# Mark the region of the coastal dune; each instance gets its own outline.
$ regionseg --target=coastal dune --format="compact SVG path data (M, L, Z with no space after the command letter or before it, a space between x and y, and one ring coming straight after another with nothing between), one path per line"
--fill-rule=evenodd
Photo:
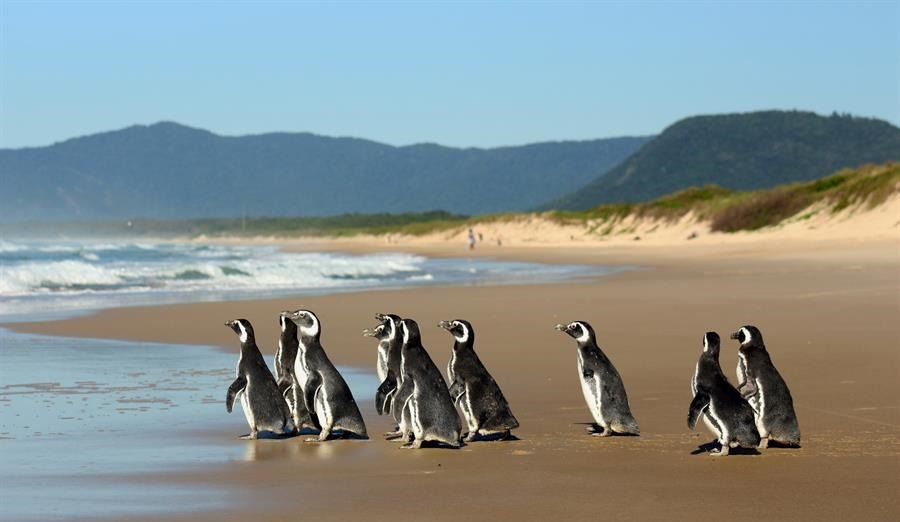
M245 461L131 479L233 490L237 504L218 511L165 516L166 520L326 519L427 520L596 517L665 520L701 517L746 521L763 519L890 520L900 517L896 488L900 461L900 322L900 275L898 261L900 237L889 229L880 238L734 241L726 244L691 243L689 247L629 245L479 248L475 252L497 257L547 262L629 265L633 270L565 283L423 288L359 292L312 297L122 308L62 321L11 325L16 330L48 334L213 345L238 355L232 335L221 322L241 316L253 321L263 353L274 353L278 311L303 307L314 310L324 323L323 344L335 364L372 369L376 344L359 333L374 324L374 312L390 312L416 319L422 327L424 344L442 371L449 358L452 339L435 325L441 319L465 318L476 330L476 351L502 388L522 426L514 442L474 442L459 450L401 451L378 436L392 425L375 414L372 393L357 397L373 440L308 444L299 439L238 441L246 428L236 416L231 432L199 429L190 436L246 446ZM774 361L792 390L803 436L801 449L769 449L759 454L714 458L690 453L714 437L701 427L693 433L686 426L691 376L704 332L716 329L723 337L747 323L760 327ZM600 344L620 371L642 433L640 437L590 438L583 429L591 420L576 377L574 341L553 329L553 324L579 319L593 324ZM290 249L386 250L385 244L362 241L284 242ZM459 242L420 241L402 245L405 250L437 256L461 254ZM722 349L722 367L733 382L737 343L725 340Z

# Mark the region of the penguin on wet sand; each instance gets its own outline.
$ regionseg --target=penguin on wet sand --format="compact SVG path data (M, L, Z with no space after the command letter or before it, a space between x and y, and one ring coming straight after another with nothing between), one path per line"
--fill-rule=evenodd
M618 372L612 363L598 346L593 328L586 321L575 321L568 324L556 324L556 329L576 339L578 351L578 373L585 399L598 428L591 434L603 437L614 435L640 435L639 427L631 412L623 382Z
M393 400L400 382L401 374L400 366L401 362L402 337L400 323L401 319L398 315L375 313L375 319L381 323L372 329L365 329L362 336L375 337L378 341L376 368L380 383L376 391L375 402L376 410L379 415L393 414ZM385 434L387 440L400 438L402 434L399 425L402 418L394 418L398 425L394 430Z
M321 430L318 437L307 441L326 441L334 430L340 430L345 437L368 438L363 418L346 382L326 354L320 342L322 327L321 322L315 314L308 310L298 310L285 315L298 326L298 350L295 362L295 375L303 393L303 399L309 412L314 412L321 426Z
M689 407L687 423L690 429L694 429L698 419L702 416L706 424L716 436L721 449L709 454L717 456L727 456L731 448L754 448L759 445L760 437L755 424L754 413L749 404L728 381L721 369L719 361L720 339L716 332L707 332L703 339L703 350L697 363L691 383L694 397Z
M306 407L301 388L296 378L295 371L295 364L298 348L297 325L285 316L291 313L283 311L279 316L280 334L275 359L275 375L281 392L287 401L292 417L295 434L304 428L310 428L318 432L321 428L317 419Z
M422 345L420 333L417 323L410 319L404 319L400 322L403 341L401 352L401 382L393 401L394 417L403 419L400 430L405 430L402 437L409 442L401 448L420 448L425 441L437 442L456 448L461 446L460 436L461 428L460 419L451 399L445 381Z
M474 349L475 334L474 329L468 321L459 319L439 322L438 327L445 329L454 337L451 358L448 365L449 393L455 404L461 409L468 425L468 433L464 439L468 442L474 441L477 437L488 437L500 435L505 439L510 438L510 431L518 427L519 423L511 411L509 405L500 388L479 358Z
M226 411L231 414L235 400L239 394L244 413L251 430L250 434L242 438L257 439L260 432L270 432L276 435L280 435L290 430L290 411L284 398L256 343L252 324L247 319L237 319L224 323L238 335L241 343L241 350L236 369L236 378L228 389L226 400Z
M800 447L800 430L793 404L792 396L786 383L772 362L759 329L754 326L747 325L731 335L732 339L738 340L741 344L738 353L737 378L739 384L737 389L749 402L755 413L757 427L761 440L759 447L763 449L767 448L770 442L775 442L782 446L793 447Z

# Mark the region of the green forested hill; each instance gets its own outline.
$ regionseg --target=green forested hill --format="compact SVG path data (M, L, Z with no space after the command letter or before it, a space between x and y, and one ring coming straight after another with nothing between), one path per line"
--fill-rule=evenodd
M818 178L843 168L900 159L900 129L880 120L837 115L825 117L808 112L788 111L761 112L691 117L673 124L621 164L574 192L546 203L540 208L585 209L606 203L646 201L688 187L714 184L733 190L745 190L771 187L781 184Z

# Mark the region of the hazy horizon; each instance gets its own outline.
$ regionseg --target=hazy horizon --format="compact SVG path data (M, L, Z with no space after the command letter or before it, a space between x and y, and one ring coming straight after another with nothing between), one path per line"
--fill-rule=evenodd
M432 145L456 149L491 149L520 147L544 143L584 142L607 140L622 138L651 137L659 135L666 128L680 120L694 117L715 116L714 114L695 114L688 115L671 122L655 132L642 135L614 135L590 137L577 139L553 138L538 142L516 143L504 144L484 147L475 145L469 146L459 146L427 141L397 144L389 143L359 135L331 135L318 132L314 130L265 130L257 132L239 133L234 134L219 132L215 130L179 121L161 120L144 123L138 122L118 128L108 129L100 129L81 135L66 137L52 143L29 145L18 147L0 147L0 150L12 150L47 147L73 140L101 134L119 132L135 127L150 127L162 124L171 124L199 131L209 132L217 136L235 138L250 136L260 136L274 134L306 134L324 138L360 140L373 142L398 148L426 145ZM886 121L895 127L899 126L893 122L880 118L855 114L840 113L839 116L850 116L854 118L871 119ZM742 113L777 111L778 112L815 112L796 109L762 109L757 111L746 111ZM814 113L826 118L832 114Z

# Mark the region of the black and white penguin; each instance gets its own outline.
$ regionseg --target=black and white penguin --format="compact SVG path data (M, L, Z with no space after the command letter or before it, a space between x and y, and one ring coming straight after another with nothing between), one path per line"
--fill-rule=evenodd
M279 317L280 333L275 359L275 374L280 390L285 397L291 412L295 433L306 427L319 431L321 428L315 415L310 413L305 404L301 387L297 381L295 374L295 365L298 347L297 325L286 316L292 312L281 312Z
M703 339L703 350L697 363L692 381L693 400L690 405L688 415L688 427L694 429L698 419L702 416L707 425L716 436L721 449L709 454L720 456L728 455L731 448L754 448L759 445L760 436L756 427L753 411L749 404L728 381L721 369L719 361L720 337L716 332L707 332Z
M630 410L627 396L623 382L617 370L597 344L595 334L591 326L585 321L576 321L567 325L561 324L556 325L556 329L566 333L576 340L578 349L578 371L584 397L597 425L592 434L603 437L616 434L627 435L639 435L639 427Z
M464 439L468 442L474 441L479 435L484 437L501 434L505 439L510 437L510 431L518 427L519 423L511 411L507 401L498 385L480 360L474 349L475 334L474 329L468 321L459 320L441 321L438 326L448 331L455 339L448 367L449 393L454 402L462 411L468 425L468 433Z
M771 440L784 446L800 447L800 431L791 394L784 380L772 362L759 329L754 326L746 325L730 336L742 344L738 351L738 364L737 368L738 390L749 402L755 412L757 428L761 437L760 448L766 448Z
M401 360L402 336L400 332L400 317L393 314L383 314L377 313L374 318L381 323L374 328L362 331L364 336L377 338L378 342L376 369L380 383L375 395L376 410L379 415L393 414L393 400L400 382L401 376L400 364ZM395 439L401 437L402 433L399 427L400 419L395 419L398 424L396 429L385 434L386 439Z
M252 326L247 319L237 319L224 323L238 335L241 343L241 350L236 369L236 378L228 389L226 401L226 411L231 413L235 399L239 394L244 413L251 430L250 434L242 438L257 439L259 432L269 432L279 435L290 430L290 411L284 398L256 343Z
M333 430L341 430L345 436L351 434L359 438L368 438L363 418L348 386L342 376L329 359L320 343L321 322L313 312L306 310L298 310L285 315L298 326L298 350L295 362L295 377L303 392L303 399L308 410L315 413L317 419L321 426L321 430L317 439L306 439L310 441L324 441L331 435Z
M442 443L452 447L461 447L460 437L461 427L460 420L449 394L448 388L439 371L422 345L420 333L417 323L410 319L403 319L400 324L403 341L401 352L401 383L393 402L394 414L395 418L402 418L401 428L404 438L407 442L402 448L420 448L423 442L430 441Z

